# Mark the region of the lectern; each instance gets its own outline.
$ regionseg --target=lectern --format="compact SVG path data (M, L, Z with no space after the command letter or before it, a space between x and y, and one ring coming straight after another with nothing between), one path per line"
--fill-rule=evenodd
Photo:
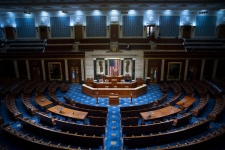
M110 95L109 98L109 105L119 105L119 96L115 95Z

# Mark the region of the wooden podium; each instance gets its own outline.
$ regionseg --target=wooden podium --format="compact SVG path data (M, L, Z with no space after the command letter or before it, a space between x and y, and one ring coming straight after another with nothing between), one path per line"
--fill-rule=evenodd
M119 105L119 96L115 95L110 95L109 98L109 105Z

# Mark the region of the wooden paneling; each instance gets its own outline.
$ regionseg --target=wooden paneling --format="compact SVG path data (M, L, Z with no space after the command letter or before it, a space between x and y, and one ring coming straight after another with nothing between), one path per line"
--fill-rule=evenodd
M198 80L200 79L201 68L202 60L200 59L190 59L188 65L187 79L186 80L188 81L193 79Z
M225 77L225 72L224 68L225 64L225 59L221 59L219 60L218 61L217 65L216 78L218 78L219 79Z
M74 39L48 39L47 43L50 44L73 44L74 43Z
M135 88L95 88L88 86L85 84L83 84L82 87L82 91L83 93L88 95L92 97L96 97L98 92L98 97L107 97L113 93L114 95L118 95L120 97L129 97L129 98L131 97L131 93L132 93L132 97L137 97L143 94L146 94L147 90L147 86L145 85L140 86Z
M182 37L185 38L190 38L191 37L191 33L192 29L191 31L192 27L189 25L185 25L183 26L183 30Z
M155 82L159 82L161 77L161 68L162 60L160 59L151 59L149 60L148 61L148 67L147 76L150 77L150 81L151 83ZM155 69L157 68L157 72L156 73L157 75L155 80L153 80L154 78L154 69L152 74L151 71L152 68Z
M46 26L39 26L39 38L42 39L48 39L48 27Z
M11 27L5 27L5 33L6 39L15 39L15 28Z
M184 50L184 45L179 44L175 44L171 45L170 43L170 45L166 44L157 44L156 47L157 50Z
M144 51L144 58L153 58L155 59L160 58L158 59L166 58L172 58L170 59L178 58L180 59L193 58L191 59L196 58L196 59L203 58L201 59L206 58L219 58L224 59L225 57L225 53L223 52L209 52L205 53L201 52L187 53L189 52L180 51L172 52L174 51L164 52L158 52Z
M6 77L7 76L15 78L16 76L15 71L14 64L13 60L4 60L0 61L0 71L1 69L0 77Z
M73 45L68 45L70 44L66 45L47 45L45 48L45 52L71 52L69 51L73 50Z
M203 74L203 78L206 79L211 79L212 77L213 70L214 64L214 60L212 59L209 59L205 60L205 65Z
M81 60L79 59L75 59L77 60L68 60L68 68L69 80L72 84L72 82L76 82L80 83L82 79L81 74ZM77 72L75 77L77 79L73 81L72 76L72 72L71 68L74 67L74 70L77 66L78 70L78 75Z
M96 50L109 50L110 49L110 45L109 44L107 45L99 45L95 44L97 45L78 45L78 47L79 51L83 51Z
M156 39L155 42L158 43L182 43L183 41L183 39L171 38L159 38L161 39Z
M83 38L83 26L81 25L76 25L75 27L74 25L74 30L75 34L74 32L75 37L75 41L78 42L79 42L79 40Z
M225 24L223 24L219 26L218 38L225 38Z
M126 44L130 43L128 44L133 43L149 43L149 39L145 38L122 38L118 39L118 42L121 43L128 43Z
M43 76L42 67L41 60L29 60L29 68L30 72L31 80L41 80L39 81L43 80Z
M18 69L19 75L19 77L23 79L27 79L28 77L27 71L26 62L25 60L17 60Z
M118 40L119 29L119 25L117 24L113 25L111 25L110 28L110 34L111 42L117 42Z
M149 44L145 44L139 45L141 44L138 45L132 44L128 45L130 46L130 50L151 50L151 45ZM127 45L123 44L124 45L118 45L119 50L127 50Z
M86 39L80 39L80 43L88 43L86 44L95 43L110 43L110 39L108 38L88 38Z

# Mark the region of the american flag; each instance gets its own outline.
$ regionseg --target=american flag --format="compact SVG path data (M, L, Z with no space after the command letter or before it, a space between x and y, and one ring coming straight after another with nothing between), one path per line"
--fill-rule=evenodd
M115 68L116 69L118 70L118 75L120 75L120 60L118 59L109 59L109 71L108 71L110 76L112 76Z

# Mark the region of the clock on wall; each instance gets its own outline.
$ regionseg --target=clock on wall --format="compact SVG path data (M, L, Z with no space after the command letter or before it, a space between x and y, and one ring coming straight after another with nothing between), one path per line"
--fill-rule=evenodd
M81 18L80 17L76 17L76 22L80 22Z
M186 17L185 21L186 19L186 22L190 22L190 17Z
M152 21L150 22L154 21L154 19L151 15L151 17L149 17L149 21Z
M41 24L44 24L45 23L45 19L43 18L41 18L40 21Z

